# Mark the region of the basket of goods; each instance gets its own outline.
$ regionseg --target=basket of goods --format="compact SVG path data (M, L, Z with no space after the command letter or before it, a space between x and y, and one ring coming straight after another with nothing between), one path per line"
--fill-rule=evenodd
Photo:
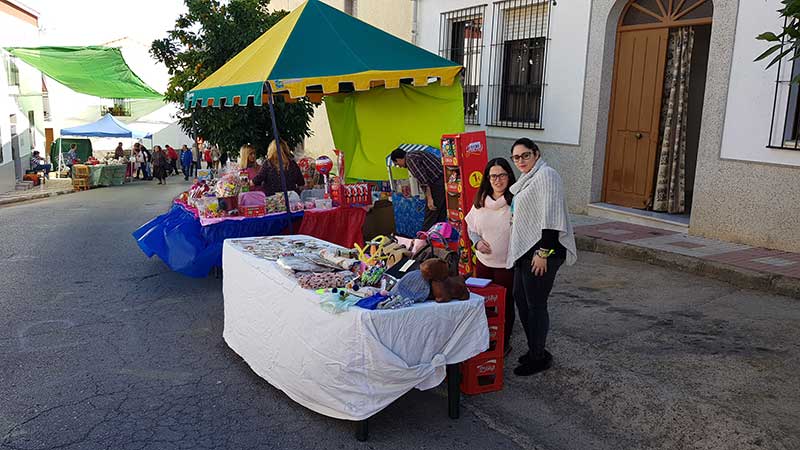
M254 191L250 192L243 192L238 195L238 210L241 216L248 217L258 217L266 215L267 211L266 204L266 197L264 193L259 191Z

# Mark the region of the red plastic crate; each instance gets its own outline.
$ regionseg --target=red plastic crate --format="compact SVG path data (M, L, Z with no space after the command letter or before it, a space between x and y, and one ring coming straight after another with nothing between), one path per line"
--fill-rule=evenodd
M483 288L470 287L469 290L476 294L484 297L487 317L490 321L494 318L505 318L505 301L506 291L504 287L496 284L491 284Z
M504 320L496 320L495 323L489 323L489 349L476 357L482 358L503 358L504 350Z
M503 358L492 358L476 357L462 363L461 370L462 370L461 391L466 394L471 395L497 391L501 390L503 386Z

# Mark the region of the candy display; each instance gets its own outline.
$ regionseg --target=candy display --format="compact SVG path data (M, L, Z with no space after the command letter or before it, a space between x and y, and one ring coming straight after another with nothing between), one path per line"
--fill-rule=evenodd
M217 196L222 198L233 197L237 197L241 191L243 183L240 177L239 170L232 166L224 170L221 174L215 185L215 192Z

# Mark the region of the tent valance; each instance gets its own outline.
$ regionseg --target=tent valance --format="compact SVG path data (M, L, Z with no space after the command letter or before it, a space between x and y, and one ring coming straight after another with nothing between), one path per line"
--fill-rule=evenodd
M60 132L61 136L101 137L114 138L152 138L151 134L144 132L136 131L129 129L126 125L119 121L110 114L107 114L99 120L89 124L63 129Z
M398 88L402 82L412 83L415 87L426 86L432 81L438 81L441 86L449 86L456 82L461 66L378 29L317 0L307 0L187 94L185 100L186 106L226 106L250 104L262 105L266 82L274 93L284 93L291 98L343 92L366 91L374 87Z
M132 71L125 61L119 48L96 46L84 47L10 47L6 49L9 53L36 68L49 77L77 92L103 98L148 99L162 98L162 95L149 86Z

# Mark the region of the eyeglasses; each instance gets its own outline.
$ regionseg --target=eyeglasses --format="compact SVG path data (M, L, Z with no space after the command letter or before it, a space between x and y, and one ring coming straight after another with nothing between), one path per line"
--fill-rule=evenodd
M508 178L508 174L506 173L503 173L499 174L490 174L489 177L491 181L496 181Z
M526 161L530 160L533 155L533 151L529 151L518 155L512 155L512 159L515 163L521 161L519 160Z

